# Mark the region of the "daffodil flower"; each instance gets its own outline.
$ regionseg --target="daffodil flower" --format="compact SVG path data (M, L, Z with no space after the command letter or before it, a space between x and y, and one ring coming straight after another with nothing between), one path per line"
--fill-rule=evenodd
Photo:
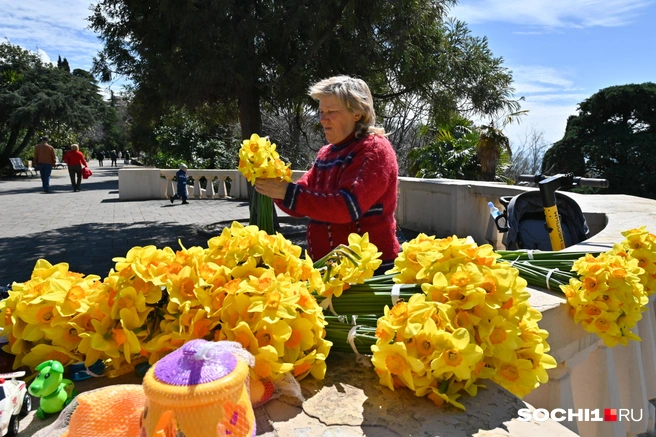
M447 333L442 333L440 337L439 346L441 350L439 354L431 363L431 369L435 377L441 379L447 379L454 375L460 380L465 380L470 378L472 370L483 357L483 351L480 346L470 343L470 337L468 331L463 328L459 328L451 334Z

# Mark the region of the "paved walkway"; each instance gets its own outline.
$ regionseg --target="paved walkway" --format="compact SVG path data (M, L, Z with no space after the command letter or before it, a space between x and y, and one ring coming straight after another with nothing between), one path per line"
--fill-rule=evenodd
M202 199L190 199L188 205L182 205L178 200L174 205L166 200L132 201L119 201L118 182L118 167L97 167L97 160L89 164L94 176L82 182L82 191L73 193L67 170L54 170L51 180L51 194L42 193L40 177L17 177L0 180L0 286L28 280L37 260L43 258L51 263L68 262L72 271L104 277L114 265L111 258L125 255L131 247L151 245L179 249L178 238L187 247L198 245L205 247L207 237L196 232L197 227L227 220L248 218L248 204L242 201Z

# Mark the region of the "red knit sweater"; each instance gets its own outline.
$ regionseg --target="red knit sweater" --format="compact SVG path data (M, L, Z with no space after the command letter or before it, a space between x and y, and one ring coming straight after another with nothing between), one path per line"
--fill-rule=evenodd
M70 166L75 166L79 165L82 166L82 165L86 167L88 165L84 157L83 153L78 150L69 150L63 155L63 159L66 164Z
M306 216L311 219L307 229L308 251L313 260L318 260L340 244L348 244L348 235L352 233L363 234L368 231L370 241L378 247L384 261L395 260L399 250L394 214L397 206L398 190L398 166L395 152L386 137L372 134L362 138L356 138L352 135L337 145L327 145L321 148L312 168L297 182L289 185L284 200L275 200L280 209L293 216Z

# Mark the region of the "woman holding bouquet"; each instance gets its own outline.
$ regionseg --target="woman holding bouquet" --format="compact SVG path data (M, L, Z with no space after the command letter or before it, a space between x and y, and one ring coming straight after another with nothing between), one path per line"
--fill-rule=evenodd
M340 244L348 244L348 235L352 233L363 234L368 231L370 241L378 247L383 263L378 271L383 272L392 267L399 250L399 244L396 237L396 224L394 216L397 204L398 165L396 155L382 128L375 126L375 115L372 96L368 86L363 80L345 76L336 76L321 81L310 87L309 95L319 102L319 118L329 144L321 148L311 169L296 184L273 179L258 179L255 188L259 193L271 197L280 208L290 215L298 217L306 216L310 218L307 233L309 255L314 260L318 260Z

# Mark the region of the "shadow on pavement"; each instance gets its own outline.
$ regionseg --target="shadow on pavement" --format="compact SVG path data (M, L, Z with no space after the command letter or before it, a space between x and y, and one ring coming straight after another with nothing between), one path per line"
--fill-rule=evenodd
M196 225L190 224L166 224L159 222L140 222L127 225L119 225L103 223L88 223L17 237L0 239L0 285L6 285L14 281L23 282L29 279L37 260L43 258L53 264L68 262L70 270L85 274L96 274L104 278L115 265L111 258L125 256L129 249L136 246L154 245L159 248L170 247L174 250L180 250L179 239L185 247L198 246L207 247L208 236L198 235Z

